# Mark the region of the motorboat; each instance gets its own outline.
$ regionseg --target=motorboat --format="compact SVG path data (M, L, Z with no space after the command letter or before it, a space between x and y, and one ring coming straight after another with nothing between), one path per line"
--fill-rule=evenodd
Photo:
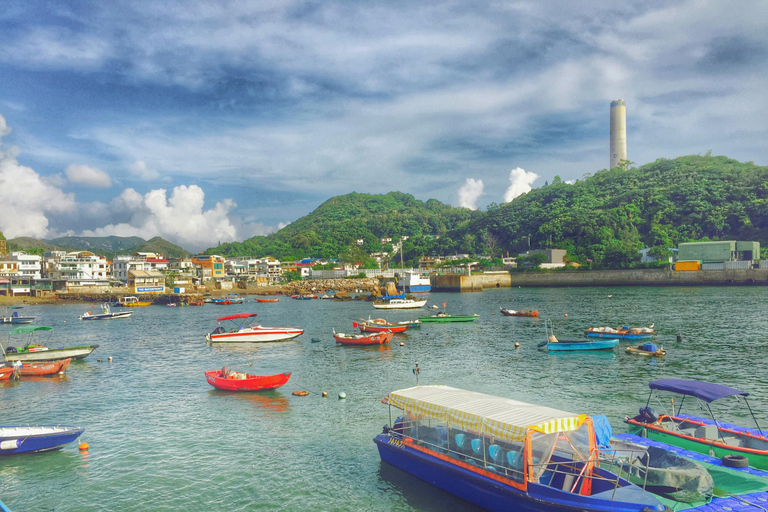
M614 339L637 340L652 340L656 335L652 325L649 327L638 327L622 326L615 329L607 326L590 328L585 331L585 336L592 338L605 338Z
M212 332L206 335L206 339L212 343L248 343L281 341L293 339L303 334L304 330L296 327L267 327L250 321L258 315L254 313L241 313L217 318L217 322L232 322L232 327L228 329L221 325Z
M48 332L49 334L53 331L53 327L41 326L22 326L14 329L9 332L9 344L4 348L6 361L56 361L69 358L76 359L82 359L86 357L100 346L98 345L75 346L71 347L51 348L39 343L35 339L35 333ZM18 338L26 335L24 345L19 345L14 338Z
M3 360L0 364L0 381L7 380L18 378L19 374L20 367L18 363L11 363Z
M768 434L762 431L747 400L749 393L724 385L695 380L673 379L661 379L649 383L650 393L646 406L640 409L639 414L632 418L626 417L625 421L629 426L630 432L650 439L704 454L711 454L722 459L724 465L732 464L737 460L746 460L750 466L768 471ZM718 400L729 401L729 409L739 405L747 410L753 418L756 429L720 422L715 416L710 404ZM686 400L689 396L702 410L709 412L710 418L696 417L681 413ZM662 393L671 393L682 397L676 410L666 411L666 404L670 403L666 396L662 397ZM653 399L664 412L659 414L650 405Z
M259 303L266 303L279 302L280 299L278 298L256 298L255 301Z
M21 364L19 372L22 377L27 376L45 376L58 374L62 374L72 361L72 358L63 359L54 361L29 361L23 362L19 361L15 364Z
M212 302L216 305L229 305L240 304L244 303L245 299L237 294L232 294L220 299L212 299Z
M287 383L291 375L291 372L286 372L279 374L264 376L252 375L241 372L233 371L224 366L221 370L208 371L204 373L209 384L218 389L230 391L263 391L276 389Z
M435 315L418 317L418 320L422 323L439 323L462 322L473 322L478 318L478 314L468 315L453 315L440 312Z
M151 301L141 301L138 297L134 296L125 296L119 298L118 302L113 304L114 306L119 307L146 307L151 305L154 303Z
M58 449L69 443L78 439L84 433L84 428L71 426L57 425L44 425L40 426L0 426L0 456L31 452L38 452Z
M645 512L670 510L654 495L602 466L592 418L585 413L574 413L446 386L418 386L391 392L383 401L390 406L390 418L397 418L374 439L382 461L476 505L496 511L551 512L582 511Z
M106 303L101 305L102 311L101 313L94 314L89 311L80 316L78 320L105 320L122 318L126 318L130 317L133 313L133 311L127 311L111 312L109 304Z
M408 325L392 324L383 319L377 319L365 321L361 319L360 321L353 321L353 327L358 329L362 332L382 332L403 333L408 329Z
M385 344L390 342L393 336L393 332L381 332L369 334L347 334L334 332L333 336L338 344L347 345L368 345Z
M539 317L539 310L516 310L500 308L500 313L505 316L530 317Z
M0 323L9 324L28 324L33 322L36 318L36 316L25 316L19 315L18 311L14 311L8 316L0 317ZM19 307L14 308L18 309Z
M427 299L418 301L416 300L404 298L390 298L392 299L387 299L381 302L373 302L372 304L375 309L411 309L420 308L426 305Z

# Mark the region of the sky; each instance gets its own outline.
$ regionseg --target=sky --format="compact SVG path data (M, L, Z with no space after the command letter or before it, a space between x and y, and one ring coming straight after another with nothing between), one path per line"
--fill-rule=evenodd
M638 166L659 159L708 152L762 165L768 164L768 1L526 1L486 2L252 1L68 1L4 0L0 15L0 230L8 237L49 238L66 235L163 237L192 251L275 231L307 214L331 197L352 192L382 194L395 190L475 210L506 202L558 176L570 183L609 166L609 102L621 98L626 101L628 158Z

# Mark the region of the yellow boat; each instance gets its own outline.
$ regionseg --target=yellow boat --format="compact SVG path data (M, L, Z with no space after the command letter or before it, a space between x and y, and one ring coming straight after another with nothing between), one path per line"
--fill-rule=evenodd
M141 301L137 298L139 297L131 296L120 297L118 305L124 307L144 307L152 305L154 303L151 301Z

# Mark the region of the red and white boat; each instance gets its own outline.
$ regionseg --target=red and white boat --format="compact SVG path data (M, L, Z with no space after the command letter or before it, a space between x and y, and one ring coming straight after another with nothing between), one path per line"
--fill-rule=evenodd
M304 330L296 327L268 327L255 323L249 323L251 319L258 315L254 313L243 313L241 314L231 315L218 318L217 322L231 321L235 326L229 330L222 326L217 327L212 333L206 335L206 339L212 343L248 343L281 341L293 339L303 334Z
M255 301L259 303L266 303L279 302L280 299L278 298L274 298L264 299L256 298Z
M20 376L42 376L53 375L64 372L72 360L71 358L66 358L66 359L54 361L31 361L23 362L20 371Z
M392 324L383 319L377 319L365 321L361 319L360 321L353 321L353 327L358 329L362 332L383 332L402 333L406 331L409 325Z
M344 345L367 345L384 344L389 342L393 336L393 332L382 332L365 335L366 334L353 335L341 333L334 333L334 337L337 343Z
M218 389L232 391L261 391L272 390L282 386L289 380L292 372L286 372L268 376L264 376L252 375L241 372L230 371L226 366L219 370L209 371L205 372L206 378L209 384Z
M530 317L539 317L539 310L511 310L500 308L501 315L507 316Z

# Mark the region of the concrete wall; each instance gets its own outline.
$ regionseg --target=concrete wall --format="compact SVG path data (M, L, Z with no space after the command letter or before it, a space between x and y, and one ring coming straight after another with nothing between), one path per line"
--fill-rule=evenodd
M433 277L433 291L481 291L485 288L516 286L545 287L574 286L687 286L710 285L768 285L768 269L738 269L679 272L661 269L640 269L636 270L570 271L542 272L516 272L505 275L501 274L478 274L470 276L449 275Z

